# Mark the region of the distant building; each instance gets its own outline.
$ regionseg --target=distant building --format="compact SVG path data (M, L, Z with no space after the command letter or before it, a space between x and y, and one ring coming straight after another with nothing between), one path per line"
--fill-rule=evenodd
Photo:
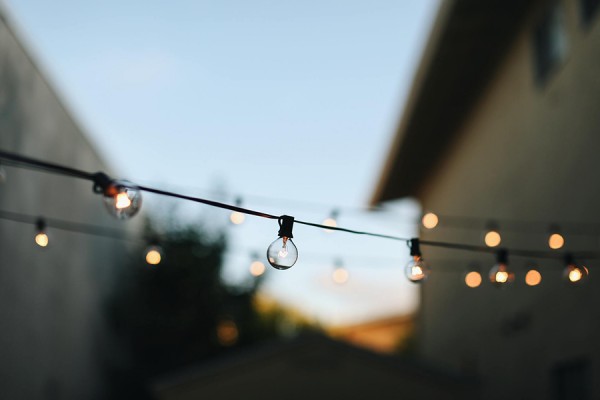
M227 400L240 398L265 400L278 399L298 400L305 399L415 399L472 399L474 384L450 375L391 357L366 351L317 335L307 335L285 342L273 343L233 354L166 378L156 384L154 392L159 400L216 399Z
M33 242L37 227L0 218L0 399L108 399L108 365L127 362L116 355L112 336L106 320L107 297L115 287L118 269L126 258L126 242L115 238L91 236L48 227L49 246L41 249ZM60 100L20 41L4 12L0 8L0 149L92 171L109 169ZM91 182L5 166L6 181L0 184L0 210L129 230L133 236L136 223L125 225L114 220L107 214L98 195L93 194Z
M419 199L424 210L440 214L440 223L434 230L422 229L422 239L483 245L483 231L494 223L502 235L501 247L550 251L547 240L551 230L561 229L566 241L564 248L556 250L558 258L567 250L599 250L600 190L598 156L600 149L600 4L599 0L507 1L450 0L442 2L379 183L372 201L377 203L409 196ZM575 287L562 280L563 262L559 259L531 259L509 255L509 265L515 272L515 283L501 291L485 281L495 256L423 246L424 257L431 261L432 274L422 287L417 333L419 353L424 359L460 373L476 376L481 379L481 399L600 399L600 266L596 260L577 260L591 269L588 285ZM465 285L464 276L470 263L478 263L485 282L474 289ZM537 263L542 274L541 284L530 288L524 281L526 266Z
M327 329L327 333L332 337L336 339L345 341L359 347L362 347L376 352L389 354L410 352L411 350L413 333L414 329L414 315L404 315L378 319L348 326L338 326Z

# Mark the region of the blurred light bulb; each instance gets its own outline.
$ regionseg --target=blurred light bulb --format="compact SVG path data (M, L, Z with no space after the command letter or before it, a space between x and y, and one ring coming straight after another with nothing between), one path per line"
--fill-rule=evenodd
M245 216L243 213L235 211L232 211L230 215L230 220L234 225L238 225L243 223L245 220Z
M529 286L536 286L540 284L542 280L542 275L537 269L533 268L526 273L525 279L525 283Z
M501 237L499 233L495 230L491 230L486 233L484 238L485 244L489 247L497 247L501 242Z
M330 227L337 227L337 221L333 218L330 217L323 220L322 225L324 225ZM327 232L333 232L332 230L328 229L323 229Z
M415 255L412 260L408 262L405 268L405 274L408 279L412 282L418 283L424 281L428 277L429 269L427 263L423 260L421 256Z
M429 212L424 215L422 219L422 223L424 227L428 229L432 229L436 227L439 223L439 219L437 215L433 213Z
M162 249L158 246L154 245L149 247L146 250L145 261L146 259L147 264L152 265L157 265L161 262L163 258L163 254Z
M47 247L49 243L49 239L46 233L46 222L43 217L38 217L35 223L36 227L36 234L34 238L35 243L39 246L45 248L43 247Z
M48 246L49 242L49 239L46 233L42 232L38 232L40 233L37 233L34 239L36 244L41 247L45 247Z
M469 271L465 276L465 283L468 287L473 288L479 287L482 283L482 279L481 274L477 271Z
M266 268L264 264L260 261L253 261L250 266L250 272L253 276L257 277L263 275L265 272Z
M128 219L134 216L138 212L141 207L142 199L139 189L129 182L122 180L120 181L113 181L105 188L103 195L103 201L109 213L119 219Z
M332 278L335 283L338 284L342 284L346 283L349 279L349 273L344 267L340 266L339 266L334 269L334 270L332 274Z
M550 235L548 240L548 244L551 249L559 249L563 247L565 243L564 237L560 234L558 233L554 233Z
M291 238L284 236L278 238L270 244L267 250L267 260L275 269L284 270L291 268L296 262L298 258L298 252L296 247Z
M563 273L564 277L571 283L577 284L583 282L587 279L589 274L589 270L584 266L577 266L574 264L568 264Z
M490 270L489 277L490 282L498 287L503 287L513 282L514 280L514 272L510 271L505 263L498 263Z
M337 227L337 219L339 214L339 210L337 209L333 209L330 214L329 217L323 220L322 225L328 226L331 227ZM334 231L329 229L324 229L325 232L330 233Z
M115 202L115 207L119 210L121 210L127 208L131 206L131 201L128 196L127 193L119 193L116 195Z

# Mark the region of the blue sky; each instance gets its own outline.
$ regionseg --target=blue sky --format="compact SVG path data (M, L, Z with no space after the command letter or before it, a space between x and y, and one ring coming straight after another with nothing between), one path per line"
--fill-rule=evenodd
M216 188L231 195L243 195L245 204L275 214L285 213L319 222L335 207L364 208L374 187L437 7L437 1L313 1L291 2L259 1L104 1L100 2L9 0L6 6L45 72L103 155L124 178L198 195L213 196ZM402 277L402 267L408 258L404 244L298 228L294 238L300 253L299 263L288 272L270 271L265 291L324 322L345 323L414 310L417 290ZM233 280L246 278L250 250L263 252L277 234L272 222L248 218L246 223L231 230L232 243L226 277ZM411 236L414 228L405 221L419 211L411 204L399 206L393 214L341 213L340 224L349 227ZM329 279L335 257L343 257L352 279L341 288ZM148 198L148 211L165 203Z

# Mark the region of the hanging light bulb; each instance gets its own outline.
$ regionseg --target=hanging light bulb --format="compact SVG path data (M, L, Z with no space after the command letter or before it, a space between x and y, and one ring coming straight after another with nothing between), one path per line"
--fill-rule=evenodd
M429 213L424 214L422 218L422 223L424 227L428 229L432 229L436 227L439 223L439 219L437 215L431 212L427 212Z
M538 267L531 263L528 263L529 267L525 275L525 283L529 286L536 286L540 284L542 280L542 276L538 268Z
M584 265L580 266L576 265L571 254L567 254L565 257L566 268L563 271L563 276L568 283L575 284L580 284L586 281L589 275L589 270Z
M145 253L145 260L147 264L152 265L159 265L164 258L164 253L161 247L157 243L156 241L152 241L150 246L146 248Z
M245 220L245 214L238 211L232 211L230 215L230 220L232 224L237 225L242 224ZM237 198L235 202L236 207L241 207L242 205L242 200L241 198Z
M324 225L330 227L337 227L337 219L339 214L339 210L335 209L333 210L332 210L329 216L329 217L324 220L323 219L322 225ZM324 231L329 233L333 232L332 230L328 229L324 229Z
M508 285L514 281L514 273L508 269L508 254L506 250L502 249L497 252L497 262L491 269L489 273L489 279L491 283L498 287L504 287Z
M292 232L294 220L294 217L288 216L281 216L278 221L280 226L279 234L278 232L279 238L272 242L267 251L267 259L271 266L280 270L285 270L291 268L296 262L298 258L298 251L295 245L291 239L293 238Z
M346 283L349 279L349 273L347 269L343 267L343 262L340 260L336 260L334 264L334 269L332 275L332 280L337 284L341 285Z
M485 234L484 239L485 244L489 247L496 247L500 245L501 241L501 236L499 232L496 224L492 223L488 225L488 230Z
M123 180L112 180L105 184L102 190L104 204L109 213L119 219L128 219L134 216L141 209L142 199L140 190L130 182Z
M256 277L260 276L264 274L266 270L264 263L259 260L258 254L253 254L252 257L253 261L251 262L250 267L249 269L251 274L255 277Z
M102 194L103 198L103 202L110 214L119 219L128 219L135 215L141 207L142 199L140 190L130 182L123 180L113 180L101 171L93 175L94 184L93 189L94 193Z
M43 248L47 247L49 243L49 239L47 234L46 231L46 223L44 219L39 217L36 221L36 232L37 232L34 238L35 243L39 246Z
M482 282L482 277L478 267L472 265L466 273L464 277L465 284L470 288L475 288L480 286Z
M329 226L333 227L334 229L337 225L337 219L339 214L340 214L339 210L335 209L333 209L327 218L324 219L322 225ZM330 229L322 229L326 232L330 233L334 231Z
M563 236L562 236L558 227L553 225L554 226L551 226L549 230L548 245L551 249L555 250L560 249L565 245L565 240Z
M429 269L427 263L423 259L420 251L419 240L418 238L414 238L409 241L410 253L412 260L408 262L405 268L405 274L410 281L415 283L419 283L427 279L429 273Z

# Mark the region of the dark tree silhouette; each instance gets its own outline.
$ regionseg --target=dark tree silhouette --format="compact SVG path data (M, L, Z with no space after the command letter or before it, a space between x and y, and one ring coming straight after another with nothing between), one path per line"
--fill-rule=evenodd
M178 227L172 226L161 235L160 243L166 256L158 266L149 266L142 256L144 249L137 249L139 255L123 273L110 306L110 312L122 353L112 370L115 386L115 396L131 398L142 398L149 395L144 390L146 384L158 376L179 370L236 347L247 345L275 335L275 331L271 325L261 323L252 306L252 299L260 281L256 281L243 288L226 286L221 279L222 258L226 247L225 234L208 234L192 226ZM149 237L157 237L149 222L145 233Z

